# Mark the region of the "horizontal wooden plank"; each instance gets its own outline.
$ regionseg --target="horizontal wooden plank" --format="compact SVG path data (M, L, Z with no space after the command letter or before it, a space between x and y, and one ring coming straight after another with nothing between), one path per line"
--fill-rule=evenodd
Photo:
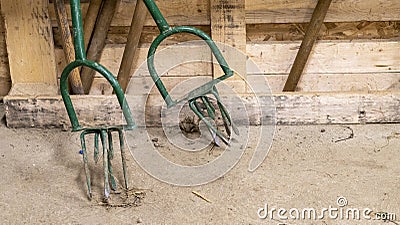
M107 40L107 44L125 44L127 41L128 32L130 27L125 27L121 26L117 27L111 27L108 33ZM191 34L185 33L179 33L169 37L162 42L163 45L168 45L190 41L196 40L200 39ZM145 26L143 29L140 40L140 43L150 43L161 33L156 26ZM209 35L211 34L210 27L206 25L198 26L194 25L193 27L201 30Z
M360 22L324 23L320 31L318 40L333 40L384 39L395 39L400 36L400 21L377 22L362 21ZM300 41L303 39L307 23L292 23L288 24L247 24L246 29L247 43L266 41ZM128 32L130 27L118 26L120 27L110 27L107 37L106 44L126 44ZM148 26L143 29L140 41L140 43L151 43L160 33L157 27L152 26ZM197 38L192 35L184 33L179 33L168 38L162 43L168 45L189 41L192 41ZM60 33L56 26L53 30L55 45L60 48L62 46ZM210 26L204 25L195 27L205 32L210 35ZM0 57L1 55L1 48L0 50Z
M163 14L167 20L171 25L202 25L206 24L210 22L209 15L209 1L197 0L187 1L189 0L184 0L180 1L155 1ZM120 1L112 21L111 26L130 26L131 21L136 3L136 1L132 1L128 2ZM51 19L52 17L52 22L53 26L57 26L53 4L50 4L49 9ZM86 14L88 7L88 3L81 3L82 11L82 17L84 18ZM155 23L152 19L150 15L148 15L145 24L147 26L155 26ZM70 9L69 4L66 4L68 14L71 19L70 13Z
M252 0L250 1L246 1L246 20L248 24L267 23L296 23L309 22L313 11L316 5L317 1L313 0ZM332 2L327 15L324 21L329 22L369 21L375 21L400 20L400 2L396 0L381 1L369 0L337 0Z
M200 78L194 76L190 77L182 77L184 76L176 77L162 77L162 80L167 90L171 91L175 88L174 92L182 95L190 91L194 88L199 86L212 79L211 73L209 76L203 76ZM158 90L155 85L151 77L149 76L147 77L132 77L129 85L126 91L134 91L135 96L136 95L155 94L159 94ZM112 88L110 84L103 78L95 78L90 94L97 95L109 95L113 93Z
M363 74L372 73L396 73L400 72L400 46L399 41L321 41L317 42L312 53L305 69L304 74L321 74L325 73L330 74L348 74L359 73ZM253 62L248 61L247 66L247 75L259 74L280 75L288 74L298 50L301 42L263 42L259 44L247 44L247 54ZM184 46L165 51L160 51L155 59L156 67L161 71L167 71L164 76L186 76L190 75L194 76L211 74L211 67L209 64L179 64L183 62L195 60L210 61L210 49L199 46L182 45ZM103 52L100 62L115 74L118 70L123 51L124 45L107 45ZM148 49L142 46L138 49L139 53L139 57L138 62L133 62L137 65L146 59ZM62 56L60 50L56 50L57 56L58 74L60 74L64 65ZM149 76L145 64L142 71L138 71L137 75L142 76ZM168 69L177 64L181 65L168 71Z
M379 91L400 90L400 73L378 73L374 74L307 74L302 77L298 85L298 91L305 92L362 92ZM150 77L133 77L131 80L130 89L135 90L135 94L139 95L143 95L148 93L158 95L159 93ZM204 83L199 79L194 79L188 86L186 82L193 77L179 77L166 77L162 79L167 88L168 91L175 87L181 87L181 85L186 85L190 88L196 87ZM277 93L281 92L287 78L288 74L284 75L264 75L265 78L269 85L269 89L273 93ZM111 95L113 91L109 83L103 78L95 78L90 94L97 95ZM176 88L175 92L181 95L187 93L187 90L178 91ZM211 75L209 77L211 80Z
M363 92L376 91L399 90L400 80L400 73L374 73L370 74L306 74L302 76L296 90L300 92ZM271 76L265 75L264 76L268 82L273 93L278 93L282 91L288 75L275 75Z
M236 116L233 121L243 121L249 119L251 124L258 125L261 120L271 123L274 115L277 124L348 124L371 123L389 123L400 122L400 92L375 92L371 93L294 93L276 94L272 96L262 95L257 99L253 96L241 96L248 113L231 112ZM70 125L62 100L60 96L46 97L7 96L4 100L6 108L6 119L8 127L39 127L43 128L54 127L62 127L66 128ZM123 124L122 114L115 96L72 96L73 103L82 124L86 126L98 126L102 124ZM160 113L162 102L149 99L145 96L128 96L127 98L138 125L144 125L144 121L150 125L160 125ZM261 104L261 109L265 114L261 119L259 110L255 106L258 99ZM224 104L233 105L238 103L230 102L230 96L223 96ZM271 105L273 100L275 108Z
M318 41L314 47L304 71L304 74L311 73L329 73L333 74L338 73L373 73L400 72L400 46L399 41ZM301 42L265 42L261 44L247 44L247 52L258 68L248 63L247 68L248 74L278 74L285 74L289 72Z
M400 72L400 47L399 42L393 41L329 41L319 41L315 47L299 86L301 91L363 91L386 90L399 83L398 76ZM258 68L254 68L254 64L248 61L248 75L266 75L274 92L279 92L286 77L289 72L299 46L301 42L264 42L260 44L247 44L247 50L249 55ZM157 68L164 67L191 58L210 60L210 56L207 48L183 46L179 54L170 54L162 57ZM211 76L211 66L207 64L191 64L182 65L168 72L163 79L172 79L176 77ZM123 45L107 45L103 53L101 62L115 74L118 70L123 50ZM96 94L110 94L111 90L104 80L97 79L91 93ZM64 65L62 52L57 50L59 75ZM143 77L150 77L145 65L142 71L138 71L134 76ZM140 60L145 60L148 49L142 46L139 50L140 54ZM180 57L170 57L172 55ZM178 81L168 81L174 83Z
M276 23L308 23L316 4L315 0L252 0L246 2L246 24ZM400 20L400 2L396 0L379 1L371 0L338 0L333 1L325 21L330 22L372 21L393 21ZM209 1L197 0L193 1L183 0L177 1L156 1L160 9L168 21L172 25L210 25L210 9ZM131 19L134 11L135 1L127 2L121 1L119 5L111 26L130 26ZM55 20L54 7L50 3L49 8L53 26L57 26ZM148 26L156 25L149 15L146 20L145 25ZM88 3L82 3L82 13L84 17L87 10Z
M374 39L395 39L400 36L400 22L396 21L386 22L378 22L362 21L360 22L328 22L324 23L319 33L318 40L354 40L365 39L369 40ZM247 24L247 42L254 43L264 41L301 41L304 37L308 23L292 23L288 24Z
M212 72L211 64L206 62L211 62L211 51L203 45L189 45L185 44L178 47L169 47L165 48L165 46L160 47L155 58L155 66L160 75L165 76L185 76L189 74L193 76L199 76L211 74ZM105 66L115 75L118 73L125 45L106 45L101 56L100 63ZM148 47L138 47L138 56L137 61L131 63L135 64L134 70L137 71L135 75L140 76L148 76L149 74L145 60L147 59ZM59 77L66 63L61 49L56 49L56 59ZM205 61L205 63L195 62L193 61ZM187 63L191 61L193 63ZM100 78L100 75L96 76Z

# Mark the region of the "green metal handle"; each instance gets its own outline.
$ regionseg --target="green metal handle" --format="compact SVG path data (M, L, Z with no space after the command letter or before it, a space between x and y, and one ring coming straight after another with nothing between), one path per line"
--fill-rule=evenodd
M143 0L145 4L157 25L160 33L152 43L149 50L147 58L147 65L151 76L157 87L168 107L175 105L178 101L173 100L166 89L155 68L154 63L154 56L157 49L163 40L172 35L179 33L189 33L195 35L199 37L207 43L222 69L225 74L222 76L202 86L210 87L223 80L233 75L233 71L229 67L227 63L222 54L212 39L207 34L200 30L193 27L186 26L170 27L166 20L161 13L159 9L153 0Z
M193 27L183 26L174 27L167 30L158 35L151 45L148 52L147 61L147 65L151 76L162 96L167 104L167 106L171 106L176 104L176 101L172 100L172 99L165 87L161 79L156 70L154 63L154 56L158 46L160 45L163 40L172 35L179 33L188 33L193 34L199 37L205 41L210 48L213 54L217 60L223 71L224 75L220 77L216 80L218 82L212 81L213 85L219 82L232 76L233 72L229 67L227 63L222 54L214 42L207 34L200 30Z
M62 73L60 80L60 90L72 127L72 131L79 131L84 129L80 124L78 119L69 94L67 81L70 74L72 70L76 68L81 66L85 66L90 68L96 71L102 75L111 85L117 97L120 106L127 124L124 128L132 129L136 126L128 104L127 103L124 93L117 80L110 71L100 64L93 61L87 60L84 48L82 21L80 5L80 0L71 0L71 11L73 27L74 39L74 43L76 59L74 62L72 62L65 67Z
M128 104L127 103L124 93L118 82L111 72L109 71L103 66L95 62L88 60L76 60L66 66L62 73L60 80L60 87L61 95L63 99L72 127L72 131L79 131L84 129L80 125L74 108L68 91L67 81L70 74L72 70L80 66L85 66L90 68L96 71L106 78L106 79L111 85L117 97L120 106L127 124L124 128L132 129L136 126Z

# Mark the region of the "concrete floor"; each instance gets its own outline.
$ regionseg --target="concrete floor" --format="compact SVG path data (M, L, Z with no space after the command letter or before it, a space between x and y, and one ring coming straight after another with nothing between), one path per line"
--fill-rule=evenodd
M122 207L106 207L101 205L102 179L100 175L101 165L95 167L93 182L94 197L92 201L87 200L81 155L78 154L80 147L78 134L52 129L9 129L3 123L0 128L0 163L1 167L0 194L0 216L2 224L193 224L400 224L400 124L385 125L315 126L278 126L270 152L267 158L255 172L248 172L247 168L251 156L252 142L239 162L232 170L220 179L204 185L193 187L179 187L161 182L149 175L129 156L129 173L130 185L145 195L138 206ZM296 218L296 209L301 213L303 209L314 208L320 217L323 209L336 208L344 210L357 209L361 212L365 209L371 209L370 217L376 217L382 211L398 217L392 221L368 220L361 215L359 219L330 219L327 211L321 219L288 219L280 218L277 211L271 213L271 208L281 208L291 212ZM259 219L258 210L262 217L266 203L270 214L264 219ZM338 197L342 201L347 200L347 206L338 207ZM194 190L210 201L208 202L194 194ZM341 140L349 136L352 131L355 136L346 140ZM119 170L116 177L122 179ZM152 133L160 132L155 129Z

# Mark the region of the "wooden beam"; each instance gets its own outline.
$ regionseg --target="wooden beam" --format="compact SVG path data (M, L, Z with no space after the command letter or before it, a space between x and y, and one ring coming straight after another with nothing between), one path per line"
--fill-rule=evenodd
M92 37L93 32L102 4L103 0L91 0L88 7L87 12L85 16L83 28L84 36L84 45L86 50L88 49L89 43Z
M57 94L56 66L55 63L53 38L48 11L48 0L34 0L30 1L18 0L15 1L1 0L1 9L4 16L7 33L6 34L7 50L9 59L11 78L13 85L28 85L31 83L40 83L50 87L47 94ZM24 93L33 95L44 94L42 89L35 93Z
M246 107L247 113L231 112L236 115L233 121L241 121L249 119L251 125L259 125L261 120L267 123L273 123L274 114L276 124L289 124L293 125L308 124L354 124L377 123L400 123L399 107L400 97L400 92L372 92L370 93L288 93L271 95L261 95L258 100L261 102L265 117L261 118L259 112L255 106L257 99L253 97L244 95L241 96ZM70 125L62 100L60 96L48 97L8 96L4 99L6 110L6 116L7 126L15 128L20 127L38 127L42 128L61 127L67 129ZM121 111L115 96L89 96L76 95L71 97L79 119L86 126L94 126L124 123ZM160 126L160 112L163 101L159 95L148 98L144 95L140 96L132 96L128 95L127 99L137 122L141 127L145 123L150 126ZM223 100L226 105L237 104L230 101L230 96L223 96ZM176 121L167 121L167 125L172 123ZM275 107L270 106L272 99Z
M235 79L236 80L241 80L240 76L246 78L246 57L245 53L246 47L246 32L245 9L245 0L232 0L228 1L214 0L210 0L211 20L211 36L214 41L220 44L219 47L225 58L228 64L235 72L235 76L229 80ZM223 72L215 59L214 58L213 74L215 79L223 74Z
M62 44L65 56L68 63L75 61L75 53L74 46L71 33L69 27L65 6L63 0L54 0L54 5L57 19L58 23L61 33ZM84 94L82 83L80 77L79 69L77 68L72 70L71 74L68 78L71 90L73 94Z
M96 25L90 45L87 51L87 59L97 62L100 60L101 54L105 45L105 42L110 25L117 5L117 1L112 0L108 0L104 2L104 3L100 14L96 23ZM83 67L81 71L81 78L85 93L89 93L93 80L94 76L96 72L94 70L87 67Z
M305 23L309 22L317 1L313 0L248 0L245 5L246 11L246 24L281 23ZM400 20L400 2L396 0L379 1L373 0L347 0L345 1L333 1L325 20L327 22L380 21L396 21ZM172 1L156 1L167 20L172 25L210 25L210 2L203 0L194 0L190 1L184 0L176 0ZM122 1L119 6L112 22L111 26L130 26L135 6L135 2L128 2ZM145 22L145 26L155 26L154 20L148 15ZM50 7L50 11L53 25L56 26L54 14L54 8ZM82 3L83 17L88 9L88 3Z
M308 26L303 40L292 67L284 87L283 91L295 91L296 88L313 47L315 42L317 38L321 27L332 0L319 0L317 5L315 9L310 22Z
M8 58L6 40L5 35L6 37L6 31L3 17L0 17L0 69L0 97L2 100L4 96L7 95L10 90L11 86L11 80L9 66L9 62ZM1 3L0 5L0 12L1 10Z
M147 8L143 0L137 0L135 9L131 24L130 30L128 35L127 42L125 46L123 55L117 78L121 88L125 91L129 83L134 67L135 57L137 58L138 54L137 50L140 39L144 25L145 18L147 14Z
M310 21L313 12L316 5L317 1L313 0L252 0L250 1L246 1L246 20L248 24L273 23L305 23ZM333 1L326 17L326 22L340 22L363 21L388 21L393 20L395 21L400 19L400 2L396 0L381 1L371 0L347 0L343 1Z

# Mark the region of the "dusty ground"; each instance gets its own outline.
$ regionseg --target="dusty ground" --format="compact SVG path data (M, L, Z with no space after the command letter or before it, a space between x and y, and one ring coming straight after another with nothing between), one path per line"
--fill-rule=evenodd
M400 224L400 156L399 152L400 140L400 125L369 125L335 126L279 126L270 153L260 168L252 173L247 171L248 164L252 151L247 151L237 166L225 176L211 183L195 187L178 187L163 183L146 174L135 162L132 158L129 162L129 173L130 185L143 191L146 195L138 207L110 208L99 205L102 182L100 175L94 175L94 199L90 202L86 196L86 188L81 157L78 153L80 148L77 134L58 130L18 129L7 129L3 123L0 128L0 163L1 167L0 194L0 216L2 224L200 224L370 224ZM369 208L375 212L397 213L397 221L330 219L327 213L322 220L282 220L275 214L272 220L268 217L264 220L258 218L257 211L267 203L270 208L300 209L313 208L319 211L329 207L338 207L337 200L341 195L349 201L347 207L360 209ZM193 194L192 190L198 192L211 202L206 201ZM350 135L352 129L355 136L347 140L337 141ZM95 171L99 174L101 168L98 164ZM119 172L117 178L122 179Z

